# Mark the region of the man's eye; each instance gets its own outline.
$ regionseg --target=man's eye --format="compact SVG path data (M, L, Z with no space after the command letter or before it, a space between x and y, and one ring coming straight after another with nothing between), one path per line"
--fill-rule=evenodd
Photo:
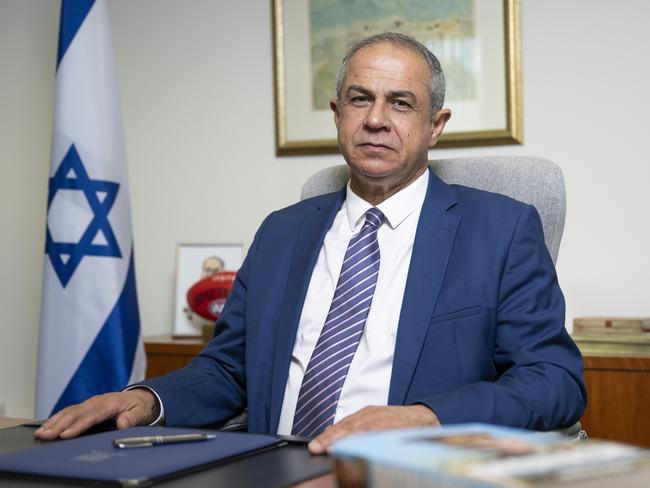
M369 99L367 96L359 95L350 98L350 102L354 104L361 104L365 103L369 101Z
M395 100L393 103L394 106L398 108L404 109L405 108L410 108L411 106L410 104L403 100Z

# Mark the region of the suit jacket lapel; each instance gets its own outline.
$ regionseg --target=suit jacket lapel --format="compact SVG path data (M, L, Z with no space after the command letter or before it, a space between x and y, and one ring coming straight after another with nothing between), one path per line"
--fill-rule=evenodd
M299 321L312 272L315 265L326 234L343 202L346 194L346 187L328 200L319 200L307 214L299 230L290 267L286 289L280 313L274 352L271 392L270 419L270 432L276 432L278 423L293 349Z
M460 217L446 211L456 203L454 191L429 169L430 173L427 191L418 224L399 321L389 394L388 404L393 405L403 404L417 363L428 327L440 290L453 244Z

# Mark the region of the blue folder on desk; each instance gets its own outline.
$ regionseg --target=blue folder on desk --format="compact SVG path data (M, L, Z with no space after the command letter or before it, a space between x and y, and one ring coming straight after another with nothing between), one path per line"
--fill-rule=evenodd
M217 434L214 439L204 441L125 449L118 449L113 446L112 440L127 437L167 435L206 432L201 430L158 427L136 427L128 429L108 432L67 440L53 441L25 450L0 457L0 474L4 476L55 479L123 486L150 486L156 482L223 463L247 454L276 446L282 442L273 436L228 432L209 432Z

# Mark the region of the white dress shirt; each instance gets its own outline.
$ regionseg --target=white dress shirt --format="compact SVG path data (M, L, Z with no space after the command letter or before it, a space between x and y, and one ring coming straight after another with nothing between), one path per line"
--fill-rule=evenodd
M377 206L387 219L377 232L380 251L380 268L372 303L361 339L345 380L338 403L334 420L336 422L368 405L387 405L398 324L417 226L428 183L429 174L426 170L418 179ZM333 297L344 257L350 238L359 232L365 220L365 213L373 206L353 193L348 183L346 198L325 238L310 280L295 340L277 434L286 435L291 433L298 394L309 360L316 345Z

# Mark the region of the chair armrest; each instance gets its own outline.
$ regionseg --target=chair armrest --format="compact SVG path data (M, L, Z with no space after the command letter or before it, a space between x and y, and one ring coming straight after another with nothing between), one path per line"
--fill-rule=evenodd
M227 421L216 430L225 431L246 431L248 427L248 418L247 409L244 409L243 411Z
M556 432L571 438L575 440L586 440L588 436L585 430L583 430L580 421L579 421L574 424L568 427L561 429L555 429L551 432Z

